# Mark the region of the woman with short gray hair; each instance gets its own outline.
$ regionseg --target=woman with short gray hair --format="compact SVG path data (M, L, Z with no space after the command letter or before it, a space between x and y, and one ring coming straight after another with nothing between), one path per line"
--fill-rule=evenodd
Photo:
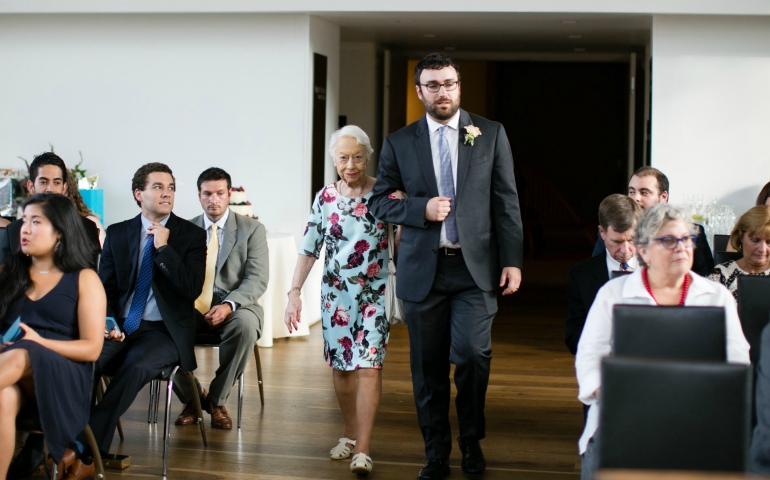
M579 398L585 405L591 405L583 434L579 441L579 450L582 455L582 479L590 479L597 467L597 441L594 436L598 426L601 383L601 359L611 353L612 323L612 309L617 304L703 306L716 306L725 308L727 360L733 363L749 364L749 345L744 336L732 296L724 286L706 279L691 271L696 240L695 228L684 210L665 203L659 203L645 211L637 225L635 242L641 268L628 275L611 280L600 289L588 314L583 332L579 342L575 365L579 387Z
M298 328L302 306L300 292L309 272L325 244L325 267L321 292L321 303L324 345L324 359L333 370L333 382L345 425L344 433L330 453L330 459L341 460L352 456L350 468L354 474L368 474L373 468L369 444L382 389L381 373L389 335L389 324L386 318L384 305L388 263L388 224L377 220L368 210L375 179L366 175L366 166L373 150L365 132L357 126L347 126L331 134L329 149L340 180L325 187L316 194L302 241L285 315L285 323L290 333Z

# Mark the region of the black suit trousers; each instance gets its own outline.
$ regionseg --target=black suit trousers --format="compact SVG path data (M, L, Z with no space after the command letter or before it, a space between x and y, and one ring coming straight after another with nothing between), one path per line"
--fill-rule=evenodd
M119 418L127 411L142 388L152 380L166 367L180 361L176 346L162 321L151 322L142 321L138 329L126 338L123 342L105 341L102 352L96 363L96 379L103 374L113 377L101 401L92 408L89 423L101 452L109 452Z
M410 360L415 400L420 428L424 439L427 459L447 459L451 453L452 441L449 416L451 386L449 378L450 362L456 365L454 379L458 394L456 400L460 437L482 439L485 435L484 407L491 362L491 328L497 305L495 293L482 291L475 283L462 256L447 257L439 254L436 274L429 295L421 302L403 302L410 342Z

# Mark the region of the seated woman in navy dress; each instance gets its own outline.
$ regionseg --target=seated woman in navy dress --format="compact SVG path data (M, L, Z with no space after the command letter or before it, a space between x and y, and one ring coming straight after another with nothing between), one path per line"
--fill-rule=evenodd
M41 194L32 196L24 205L23 224L20 234L20 251L6 258L0 268L0 332L4 333L20 317L23 335L20 340L0 346L0 478L5 478L15 447L15 418L23 407L37 408L51 458L60 465L60 475L75 462L74 458L61 462L65 449L86 426L89 417L92 363L99 357L104 339L106 300L105 292L96 271L90 242L73 203L65 195Z

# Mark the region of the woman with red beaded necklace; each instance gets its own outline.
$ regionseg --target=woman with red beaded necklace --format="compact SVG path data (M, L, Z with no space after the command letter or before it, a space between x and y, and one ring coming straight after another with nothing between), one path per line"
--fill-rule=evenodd
M702 277L691 271L697 231L684 210L666 203L660 203L646 210L638 221L635 238L637 254L641 268L631 274L610 280L598 293L588 314L578 347L576 359L576 369L579 386L579 398L585 405L591 405L583 434L579 442L580 453L584 456L581 478L591 478L597 464L595 432L598 426L601 385L601 359L611 353L612 323L612 308L617 304L700 306L716 306L725 308L727 362L749 364L749 345L742 331L735 304L729 291L722 285Z

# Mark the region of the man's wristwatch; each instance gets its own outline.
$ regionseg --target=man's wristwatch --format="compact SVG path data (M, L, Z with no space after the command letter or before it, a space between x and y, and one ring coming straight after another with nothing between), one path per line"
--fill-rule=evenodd
M292 292L296 290L297 292L301 293L301 288L297 286L293 286L287 293L287 296L290 296Z

